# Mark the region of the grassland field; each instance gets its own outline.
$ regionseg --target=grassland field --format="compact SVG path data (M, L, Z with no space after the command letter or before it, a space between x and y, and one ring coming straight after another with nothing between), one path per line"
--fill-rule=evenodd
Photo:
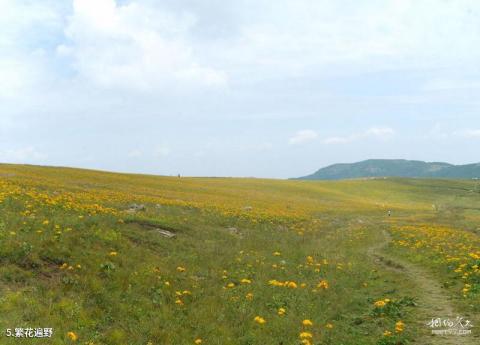
M442 313L453 310L478 325L480 309L480 185L476 180L387 179L346 180L334 182L229 178L185 178L111 173L86 170L0 164L0 344L171 345L197 344L234 345L256 345L327 344L331 345L480 344L477 328L469 336L446 339L432 336L426 324L433 317L453 317ZM8 337L5 330L19 328L53 328L52 338L32 339ZM443 302L433 306L425 287L431 282L440 285ZM159 228L175 234L172 238L161 235ZM133 204L144 205L145 209L131 210ZM425 277L412 275L408 272L425 272Z

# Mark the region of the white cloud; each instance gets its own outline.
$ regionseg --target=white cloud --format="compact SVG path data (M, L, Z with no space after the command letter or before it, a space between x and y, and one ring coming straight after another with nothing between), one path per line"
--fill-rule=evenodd
M127 157L130 158L139 158L143 156L143 151L138 149L135 149L128 152Z
M369 129L364 133L365 138L366 137L372 136L375 137L383 138L391 136L395 133L393 129L389 127L373 127Z
M299 144L307 142L314 140L318 137L318 135L315 131L308 129L306 130L301 130L295 133L289 140L289 144L292 145Z
M480 138L480 129L464 129L466 130L462 130L454 132L454 135L466 138Z
M37 33L58 27L60 18L54 7L53 8L47 4L9 0L0 0L0 77L0 97L7 98L12 98L42 83L44 78L49 73L46 73L46 61L43 49L37 46L39 44L25 34L33 30Z
M160 146L156 148L154 152L154 156L158 158L162 158L167 156L170 155L171 151L171 150L169 147L165 146Z
M471 0L443 1L434 0L416 1L408 0L366 1L347 7L343 1L300 1L282 0L274 1L254 1L256 12L250 14L251 21L246 22L240 29L241 37L228 50L219 52L235 63L253 66L262 69L264 73L277 73L280 69L284 75L302 75L312 68L320 68L325 74L333 71L325 67L330 65L346 67L341 69L346 71L354 69L359 65L368 67L370 71L386 69L427 68L442 67L453 64L458 65L467 63L475 64L480 54L480 46L471 44L477 42L480 29L480 19L478 13L478 2ZM260 77L264 74L251 76Z
M323 140L323 143L328 144L345 144L364 139L369 138L375 138L384 140L389 138L395 134L395 132L392 128L388 127L372 127L363 132L357 133L347 136L337 136L329 137Z
M0 32L0 46L8 46L16 48L18 47L17 39L31 28L39 25L43 27L46 26L54 26L59 24L59 16L55 7L48 3L35 2L29 1L7 0L0 0L0 25L2 29Z
M37 163L41 161L47 157L46 155L42 153L37 151L34 147L31 146L27 147L11 149L0 150L0 161L11 163Z
M0 58L0 72L1 76L0 81L0 96L5 97L12 97L17 94L21 90L28 84L29 78L28 74L24 65L17 60L13 58Z
M135 2L119 6L114 0L73 0L73 13L64 32L70 42L57 47L57 54L71 60L79 76L93 82L102 87L116 87L147 90L177 82L213 86L224 86L228 80L224 71L199 63L192 46L188 39L188 34L195 22L195 18L189 14L177 15Z

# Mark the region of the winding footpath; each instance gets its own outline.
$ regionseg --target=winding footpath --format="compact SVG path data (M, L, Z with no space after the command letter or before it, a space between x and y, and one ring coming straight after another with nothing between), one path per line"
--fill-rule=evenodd
M383 230L384 241L381 241L374 246L368 249L368 254L377 264L382 266L386 269L394 271L402 275L407 279L413 281L417 288L418 303L417 309L418 329L423 330L419 335L419 338L415 340L415 344L424 345L480 345L480 339L475 322L472 322L474 326L470 335L432 335L432 329L427 326L427 322L435 318L448 318L454 321L458 315L470 320L468 315L458 313L451 298L437 280L433 278L429 272L417 265L396 258L392 258L385 254L384 250L391 241L390 235L387 231Z

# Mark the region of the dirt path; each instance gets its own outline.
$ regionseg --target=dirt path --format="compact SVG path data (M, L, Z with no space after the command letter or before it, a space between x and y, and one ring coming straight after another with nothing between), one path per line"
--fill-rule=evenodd
M462 336L458 335L432 335L431 329L425 324L434 318L438 318L454 320L460 315L469 320L468 315L462 314L457 312L450 297L437 280L432 277L427 271L418 266L396 258L394 259L385 254L384 249L391 240L389 233L383 229L384 241L380 241L378 244L368 249L368 253L374 260L377 263L387 269L395 271L403 275L414 283L417 287L418 306L417 307L418 329L420 330L419 339L416 339L415 344L426 345L480 345L480 338L476 331L476 327L474 327L471 334ZM445 327L440 328L445 330Z

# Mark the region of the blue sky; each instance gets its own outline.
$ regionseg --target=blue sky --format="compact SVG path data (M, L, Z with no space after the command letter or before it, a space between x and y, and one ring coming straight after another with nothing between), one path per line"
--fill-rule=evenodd
M204 176L249 176L282 178L306 175L328 164L374 158L400 158L467 163L479 161L480 127L480 5L479 1L405 0L360 1L283 0L203 1L49 0L0 0L0 162L71 166L131 172Z

